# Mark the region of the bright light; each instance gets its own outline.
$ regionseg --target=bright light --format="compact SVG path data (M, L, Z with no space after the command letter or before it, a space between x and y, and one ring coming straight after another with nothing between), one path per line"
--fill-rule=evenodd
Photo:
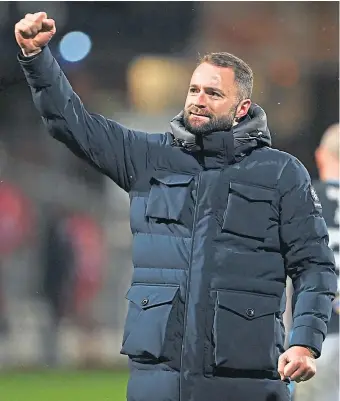
M82 32L78 31L73 31L75 32L70 32L63 37L60 42L59 47L60 52L63 58L67 61L71 62L75 62L79 61L83 59L87 56L91 49L92 44L90 37L86 34Z

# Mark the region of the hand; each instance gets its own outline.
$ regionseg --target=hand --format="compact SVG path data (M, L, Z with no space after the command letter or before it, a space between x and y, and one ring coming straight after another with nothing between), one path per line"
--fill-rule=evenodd
M22 50L25 56L29 56L40 52L43 46L45 46L52 38L56 32L55 21L47 18L47 14L43 12L32 14L26 14L25 18L19 21L15 26L15 37L18 44Z
M310 351L305 347L297 346L293 346L286 351L280 356L278 364L278 371L280 375L282 380L289 378L293 381L299 382L308 380L314 376L316 372L315 360Z

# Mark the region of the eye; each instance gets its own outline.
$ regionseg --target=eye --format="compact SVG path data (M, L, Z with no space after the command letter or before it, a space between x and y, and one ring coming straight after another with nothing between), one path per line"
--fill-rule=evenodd
M206 91L207 95L214 98L221 98L221 96L220 92L216 91L212 88L207 88Z
M198 89L194 87L190 87L189 89L189 93L197 93L198 91Z
M214 97L221 97L221 95L217 92L214 91L210 94Z

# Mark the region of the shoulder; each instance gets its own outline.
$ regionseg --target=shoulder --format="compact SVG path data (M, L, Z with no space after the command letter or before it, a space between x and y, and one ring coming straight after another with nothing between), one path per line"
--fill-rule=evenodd
M304 168L304 167L301 161L291 154L280 150L278 149L268 147L265 147L261 148L256 152L259 158L260 155L264 158L268 160L273 160L275 161L284 167L286 167L286 165L290 163L295 164L299 169L299 167Z
M163 146L170 145L172 141L172 138L170 138L170 134L166 133L149 133L148 136L148 140L149 144L157 144L161 146Z
M283 151L285 159L285 163L278 181L278 187L280 192L284 192L294 190L312 191L312 188L310 174L302 162L296 157Z
M293 187L308 186L311 184L310 176L304 164L296 157L291 154L274 148L265 147L258 150L257 153L257 159L260 159L263 163L270 164L271 168L275 166L276 181L276 185L280 192L283 192Z
M287 176L292 178L297 177L304 179L309 176L308 171L300 160L294 156L286 152L276 149L268 147L265 147L258 149L251 154L249 160L251 162L257 162L257 164L264 166L267 172L271 171L273 175L275 172L276 180L279 182L283 176Z
M110 125L111 129L115 131L119 130L127 141L136 140L144 141L150 145L158 145L163 146L167 144L168 138L168 133L153 133L141 130L136 129L132 129L112 119L106 119L98 114L99 118L100 117L108 124Z
M279 162L282 167L282 174L285 170L289 175L296 176L301 176L301 178L309 177L309 173L303 163L296 157L289 153L276 149L268 148L268 153Z

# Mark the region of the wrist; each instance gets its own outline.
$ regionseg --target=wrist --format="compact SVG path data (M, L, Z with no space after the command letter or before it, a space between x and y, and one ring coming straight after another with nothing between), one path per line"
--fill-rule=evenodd
M40 48L35 49L37 50L29 50L31 51L25 50L23 47L21 50L23 55L25 56L23 57L31 57L40 53L43 50Z
M316 359L317 355L317 354L313 349L309 347L305 347L310 353L312 358Z

